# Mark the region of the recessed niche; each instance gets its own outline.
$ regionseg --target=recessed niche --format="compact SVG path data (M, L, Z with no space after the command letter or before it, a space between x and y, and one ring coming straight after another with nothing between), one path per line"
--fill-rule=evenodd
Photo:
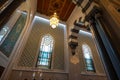
M120 12L120 8L118 8L117 11Z

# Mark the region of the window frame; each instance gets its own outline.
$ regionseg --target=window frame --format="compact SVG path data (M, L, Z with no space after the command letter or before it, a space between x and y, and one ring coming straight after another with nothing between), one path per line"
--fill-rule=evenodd
M92 52L92 51L89 45L85 43L83 44L82 45L82 51L84 60L85 70L88 72L96 72L93 59ZM86 48L87 45L88 52L90 59L91 64L89 64L93 66L89 66L91 67L92 67L93 70L88 69L88 67L89 67L86 61L85 53L83 49L84 44Z
M54 51L53 53L54 49L55 40L52 35L48 34L46 34L42 36L40 41L39 44L39 48L37 57L36 66L37 68L46 69L52 69L53 57L54 53L53 55ZM52 45L53 43L52 47L50 55L51 53L51 57L49 58L50 62L50 64L49 62L47 67L47 65L43 66L45 65L38 65L38 61L40 53L40 49L42 45L41 46L42 40L45 36L50 36L52 38L53 42Z

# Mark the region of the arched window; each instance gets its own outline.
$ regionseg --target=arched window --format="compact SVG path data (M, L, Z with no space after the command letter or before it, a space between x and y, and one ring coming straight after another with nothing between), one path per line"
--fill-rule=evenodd
M82 49L84 56L86 66L86 70L89 71L95 71L93 62L92 57L91 49L90 48L87 44L83 44L82 47Z
M41 43L40 48L38 59L37 67L43 68L47 68L47 69L51 67L52 56L53 46L54 41L52 37L53 36L48 35L44 35L46 36L43 36Z

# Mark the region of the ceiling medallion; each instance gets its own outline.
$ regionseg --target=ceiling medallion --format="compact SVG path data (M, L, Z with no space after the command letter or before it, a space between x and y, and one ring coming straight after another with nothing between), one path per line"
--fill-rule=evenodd
M58 17L56 13L53 13L55 14L51 16L50 21L50 25L52 28L56 28L58 25L59 21Z

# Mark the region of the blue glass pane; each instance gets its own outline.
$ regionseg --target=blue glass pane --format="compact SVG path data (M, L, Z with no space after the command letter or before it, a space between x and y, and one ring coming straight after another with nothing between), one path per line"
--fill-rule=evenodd
M88 66L87 69L87 70L92 71L94 70L92 66Z
M49 35L47 35L43 37L42 40L40 48L40 51L38 61L38 66L45 67L45 66L49 68L50 66L51 61L51 57L53 45L53 38Z
M83 43L82 48L84 55L86 65L86 69L89 71L94 71L94 64L93 63L91 50L89 46L85 44L84 45Z
M92 59L85 59L86 63L87 70L94 71L94 67Z

